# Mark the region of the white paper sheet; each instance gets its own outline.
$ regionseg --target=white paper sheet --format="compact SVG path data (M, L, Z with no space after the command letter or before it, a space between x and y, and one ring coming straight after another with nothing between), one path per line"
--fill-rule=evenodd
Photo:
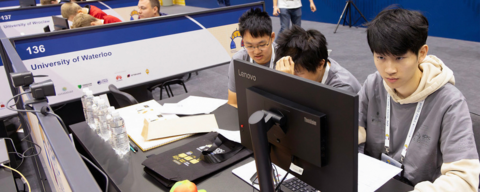
M244 165L233 170L232 169L232 173L249 184L250 185L252 185L252 182L249 180L256 171L256 167L255 160ZM283 178L287 172L274 164L271 164L275 166L278 172L277 178L278 177L279 178L278 180L284 179ZM290 179L294 177L292 174L289 174L285 180L286 180ZM254 187L258 190L260 190L258 184L253 184Z
M215 110L219 107L223 105L227 102L227 100L212 98L203 97L195 96L189 96L189 97L175 104L176 103L165 103L161 109L161 112L164 113L176 114L187 115L204 114L208 114Z
M378 189L396 175L402 171L402 169L383 162L374 158L368 156L360 153L358 155L358 192L372 192Z
M401 172L400 168L393 166L366 155L359 153L358 156L358 192L373 192L382 186L392 178L396 175ZM232 173L249 184L252 185L250 178L256 171L255 161L246 164L233 170ZM279 167L277 167L278 171L281 176L282 179L285 173L287 172ZM286 179L287 180L294 177L293 175L288 175ZM253 186L259 191L259 185L254 184Z
M241 143L240 131L231 131L222 129L218 129L217 132L217 133L221 134L228 139L235 142L240 143Z

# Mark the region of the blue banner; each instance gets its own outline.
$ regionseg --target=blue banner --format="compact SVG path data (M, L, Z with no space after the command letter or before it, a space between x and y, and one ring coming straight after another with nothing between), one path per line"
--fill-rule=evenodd
M109 24L112 26L88 30L84 30L68 33L17 40L13 39L17 51L22 60L26 60L36 58L89 49L94 48L135 41L192 31L203 29L188 18L183 16L172 16L172 18L158 19L154 19L148 22L142 21L131 21L127 24ZM245 7L243 8L233 9L222 11L206 13L190 16L206 28L238 23L238 18L252 7ZM170 46L168 45L157 45L160 46ZM219 15L223 19L218 19ZM257 7L262 8L262 6Z

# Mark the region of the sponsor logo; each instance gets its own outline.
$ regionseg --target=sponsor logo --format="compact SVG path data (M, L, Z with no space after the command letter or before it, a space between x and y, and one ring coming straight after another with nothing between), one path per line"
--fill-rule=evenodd
M236 31L233 31L230 37L231 41L230 48L232 53L238 52L236 50L236 44L234 40L237 38L241 38L241 37L240 33L238 29L234 30ZM244 43L242 38L241 43L241 47L244 47Z
M67 87L63 87L62 89L63 91L67 91Z
M80 89L90 87L92 86L92 83L88 83L86 84L78 85L77 87Z
M304 121L309 124L316 126L317 124L317 122L311 119L309 119L305 117L304 116Z
M97 81L97 83L98 85L108 83L108 79L104 79Z
M121 75L117 75L116 78L117 81L121 81L122 80L122 76Z
M238 70L238 75L240 76L251 80L256 81L256 76L243 72L240 72L240 70Z
M6 108L6 107L4 103L0 103L0 110L2 110Z
M127 77L129 78L135 76L141 75L141 73L131 73L133 74L128 74Z
M146 70L146 74L148 75L150 71L147 69Z
M130 20L138 20L139 18L139 14L137 10L133 10L132 12L131 10L130 16L131 16Z

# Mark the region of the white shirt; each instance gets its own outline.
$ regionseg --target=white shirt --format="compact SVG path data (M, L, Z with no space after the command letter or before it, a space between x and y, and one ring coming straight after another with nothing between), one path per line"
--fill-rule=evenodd
M278 5L276 5L280 8L293 9L302 7L302 5L301 0L278 0Z

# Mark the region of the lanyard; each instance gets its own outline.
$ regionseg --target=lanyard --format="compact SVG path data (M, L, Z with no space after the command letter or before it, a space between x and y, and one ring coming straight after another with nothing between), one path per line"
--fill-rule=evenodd
M421 112L423 107L424 101L426 100L421 100L423 101L418 102L416 108L415 113L410 126L408 133L401 155L401 163L403 163L403 161L406 155L407 150L411 141L417 123ZM391 107L390 100L390 96L387 92L387 98L386 115L386 119L385 126L386 124L385 131L385 149L388 156L389 150L390 142L390 113Z
M325 62L325 66L326 64L325 70L321 83L324 84L325 84L325 83L327 79L329 70L330 70L330 66L328 64L326 60Z
M273 69L274 67L275 52L273 45L272 43L272 53L271 57L270 66L269 67ZM252 58L250 56L250 62L253 63L254 63Z

